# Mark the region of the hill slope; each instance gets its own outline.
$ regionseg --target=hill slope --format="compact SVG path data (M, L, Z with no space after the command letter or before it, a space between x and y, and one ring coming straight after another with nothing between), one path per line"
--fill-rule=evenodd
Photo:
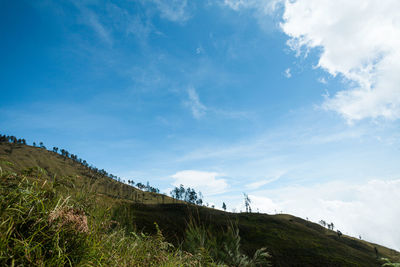
M83 166L69 159L44 149L18 144L0 143L0 165L3 171L26 172L37 172L41 179L55 179L54 177L66 176L70 178L71 184L65 186L70 190L78 190L83 186L96 193L99 204L110 206L113 219L117 221L129 231L136 228L149 232L154 231L154 222L157 222L167 239L171 242L178 244L182 241L187 222L191 217L215 231L223 229L228 221L237 222L242 240L242 249L250 256L259 247L267 247L273 257L274 266L381 266L377 259L374 248L378 250L379 257L387 257L398 261L400 256L399 252L374 244L345 236L339 238L335 232L328 230L317 224L289 215L250 214L246 213L234 214L208 208L188 205L164 195L145 192L90 171ZM34 167L39 167L46 171L42 171Z

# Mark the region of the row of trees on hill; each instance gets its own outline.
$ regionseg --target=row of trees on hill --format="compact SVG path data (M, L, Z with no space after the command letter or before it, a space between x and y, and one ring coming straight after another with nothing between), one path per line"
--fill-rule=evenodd
M70 159L86 168L90 171L104 177L108 177L117 181L125 183L125 180L123 180L119 177L108 172L103 169L100 169L90 164L85 160L81 159L78 155L71 153L65 149L60 149L57 147L53 147L50 151L59 155L60 155L66 159ZM0 143L20 144L27 145L26 139L21 139L11 135L4 135L0 134ZM136 184L136 187L142 190L149 192L159 193L160 191L159 189L149 185L149 182L145 185L140 182ZM47 150L47 149L43 142L39 142L39 144L33 141L32 146L41 148ZM135 186L134 181L128 179L128 184Z
M71 153L65 149L60 149L57 147L53 147L50 151L59 155L60 155L66 159L70 159L77 163L79 163L90 171L104 177L108 177L117 181L125 183L126 181L117 176L107 172L103 169L99 169L76 155ZM203 205L203 196L201 192L196 193L195 189L189 187L185 189L182 183L179 187L175 187L170 193L173 198L187 202L192 204ZM159 189L150 185L148 181L146 184L139 182L136 183L132 180L128 180L127 183L132 186L135 186L141 190L156 193L160 193ZM21 144L26 145L27 143L25 139L21 139L14 136L4 135L0 135L0 142L4 142L14 144ZM248 195L244 193L244 200L246 211L250 213L253 212L250 205L251 201ZM41 148L47 150L46 146L40 141L38 146L35 141L32 146ZM324 227L326 224L328 228L333 230L333 223L327 225L325 222L324 223ZM223 203L222 208L225 212L227 208L225 203ZM214 208L214 205L211 206Z
M171 196L176 199L188 202L189 203L200 205L204 204L203 203L203 196L201 192L197 193L195 190L195 189L189 187L185 189L183 185L182 184L178 187L175 187L170 193Z
M138 182L136 185L136 187L144 191L156 193L160 193L160 191L159 189L152 186L151 187L148 181L146 185L142 184L144 183ZM131 186L135 186L135 182L132 180L128 180L128 184L133 185Z
M51 149L47 149L43 142L39 142L39 144L33 141L32 145L49 151L57 154L61 156L65 159L70 159L86 168L90 171L104 177L108 177L117 181L125 183L126 181L117 176L107 172L103 169L100 169L90 164L85 160L84 160L77 155L70 152L62 148L54 147ZM189 187L185 189L183 185L178 186L180 187L175 187L170 193L173 198L180 200L185 201L189 203L199 205L203 205L203 196L201 192L196 193L195 189ZM136 183L132 180L128 180L127 183L132 186L134 186L144 191L156 193L160 193L159 189L150 185L148 181L146 184L139 182ZM27 145L26 139L21 139L14 136L4 135L0 135L0 142L6 143ZM246 207L246 211L251 212L250 204L250 200L247 195L247 202L245 199ZM222 208L226 211L226 205L227 204L223 203ZM214 205L211 206L214 208Z
M334 230L334 224L332 222L328 224L326 221L322 220L320 220L319 223L320 224L324 227L326 227L330 230Z
M0 142L7 143L19 144L23 144L26 145L26 140L24 139L20 139L14 136L5 135L1 135L0 133Z
M325 222L327 221L321 220L320 219L319 224L320 224L324 227L327 227L328 229L333 231L335 226L334 225L332 222L328 224L328 223ZM342 232L339 230L335 231L337 232L338 237L341 237L342 236ZM360 238L361 240L361 237Z

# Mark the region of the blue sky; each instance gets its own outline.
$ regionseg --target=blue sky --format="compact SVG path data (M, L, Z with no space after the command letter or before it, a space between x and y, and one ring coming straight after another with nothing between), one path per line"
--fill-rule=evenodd
M242 192L248 193L253 200L253 210L271 213L286 212L316 221L323 219L332 221L344 232L400 249L400 232L392 226L399 213L400 163L399 121L400 113L399 70L399 15L393 12L396 1L381 4L377 1L368 1L360 8L361 1L334 4L327 1L306 0L290 1L227 0L223 1L99 1L45 0L41 1L2 1L0 5L0 75L0 132L25 137L29 143L42 141L49 147L58 146L78 155L96 166L127 179L150 183L166 193L175 185L182 183L202 191L207 201L220 207L225 200L229 209L243 210ZM360 225L359 221L369 220L378 208L380 219Z

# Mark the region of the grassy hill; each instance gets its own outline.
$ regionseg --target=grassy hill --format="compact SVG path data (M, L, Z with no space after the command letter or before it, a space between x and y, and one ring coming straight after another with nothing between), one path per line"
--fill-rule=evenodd
M86 190L94 194L96 205L106 207L111 219L120 225L127 233L138 230L155 235L157 231L153 222L156 222L167 240L179 247L185 238L185 231L189 221L193 220L211 233L217 234L225 229L228 221L237 224L241 238L241 248L245 254L252 255L259 248L266 247L272 255L272 262L274 266L380 266L381 262L377 258L374 247L378 249L378 256L389 258L395 261L400 261L400 255L397 251L344 235L340 237L334 232L314 223L287 214L273 215L250 213L235 214L204 207L189 205L164 195L154 193L144 192L136 188L116 181L91 171L77 162L41 148L18 144L0 143L0 165L2 172L9 172L22 173L54 184L63 183L63 187L57 187L66 194L76 194L80 191Z

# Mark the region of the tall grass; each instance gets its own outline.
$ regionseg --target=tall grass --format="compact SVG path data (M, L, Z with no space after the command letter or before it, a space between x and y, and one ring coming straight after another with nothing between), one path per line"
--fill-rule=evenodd
M203 262L220 264L230 266L271 266L270 261L271 256L265 248L258 249L254 254L252 258L250 258L241 251L239 229L237 224L227 219L227 224L225 228L219 229L213 229L209 226L207 226L198 219L192 216L191 216L187 224L183 246L184 249L200 256Z
M1 174L0 179L0 266L199 266L204 265L199 257L175 248L165 240L157 225L157 234L151 236L140 233L128 233L114 222L109 219L109 211L97 205L90 205L90 192L84 193L78 189L74 195L65 195L66 191L59 188L63 183L55 179L51 181L40 180L23 175L9 174Z

